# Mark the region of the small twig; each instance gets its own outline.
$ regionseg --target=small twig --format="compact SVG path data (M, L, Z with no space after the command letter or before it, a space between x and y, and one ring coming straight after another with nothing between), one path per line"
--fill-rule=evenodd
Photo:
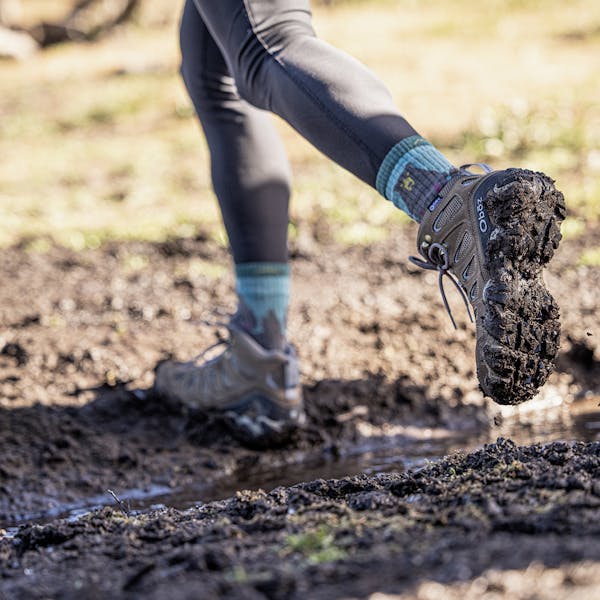
M130 516L130 507L123 502L119 498L113 490L107 489L107 493L111 495L118 505L120 509L126 516Z

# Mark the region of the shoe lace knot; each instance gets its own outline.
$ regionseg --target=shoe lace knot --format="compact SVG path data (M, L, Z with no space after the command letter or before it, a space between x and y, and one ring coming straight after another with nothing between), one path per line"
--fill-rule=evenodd
M448 249L444 244L437 242L430 243L424 242L421 246L421 251L425 259L414 256L409 256L409 261L415 265L426 270L438 271L438 285L445 308L455 329L457 329L456 323L449 305L444 287L444 277L448 277L458 290L465 304L470 321L473 322L473 317L466 292L460 284L456 277L450 270L450 261Z

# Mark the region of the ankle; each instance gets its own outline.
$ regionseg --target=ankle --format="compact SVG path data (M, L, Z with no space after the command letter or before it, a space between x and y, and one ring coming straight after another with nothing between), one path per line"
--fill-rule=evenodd
M285 345L285 336L290 284L289 267L287 263L268 263L244 263L236 265L236 288L238 295L238 310L232 321L251 336L266 349L282 349Z
M429 207L446 184L449 178L457 169L432 145L426 140L418 135L414 135L400 141L390 150L380 166L376 183L377 190L386 198L416 221L420 222Z
M284 350L286 343L285 332L277 323L273 326L264 328L257 328L255 324L255 318L247 309L240 306L237 311L231 318L231 324L242 330L256 341L261 346L267 350Z

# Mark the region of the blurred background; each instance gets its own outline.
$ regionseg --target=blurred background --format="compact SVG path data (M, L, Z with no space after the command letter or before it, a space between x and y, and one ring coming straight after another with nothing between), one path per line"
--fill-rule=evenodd
M54 242L76 249L93 248L110 239L162 240L172 237L193 237L200 228L222 244L226 243L210 185L207 150L179 76L178 22L183 2L157 0L0 0L0 245L7 246L25 238L28 248L41 251ZM455 164L484 161L496 168L518 165L549 172L564 191L571 211L563 229L567 238L580 236L600 221L600 3L594 0L485 0L433 0L425 4L416 0L323 0L313 2L315 28L321 37L356 56L381 76L390 88L400 110L419 131L442 149ZM290 234L297 237L305 223L331 223L328 235L343 243L366 243L387 237L391 226L408 220L364 185L322 157L281 121L279 125L292 161L295 181ZM583 249L580 262L600 265L600 246Z

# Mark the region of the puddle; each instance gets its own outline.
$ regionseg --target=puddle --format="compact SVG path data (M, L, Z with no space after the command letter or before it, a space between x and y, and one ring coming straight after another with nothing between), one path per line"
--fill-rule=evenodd
M359 446L340 457L321 457L269 471L263 470L254 471L241 476L237 474L204 485L200 484L176 490L166 487L156 486L143 490L115 490L121 503L133 512L168 506L177 509L185 509L192 506L230 497L242 489L263 489L268 491L279 486L288 486L321 478L326 479L381 472L400 472L421 467L445 455L459 451L469 452L501 436L509 437L519 444L544 443L558 440L587 442L600 440L600 409L598 396L591 396L570 406L556 405L547 399L538 406L535 400L525 408L503 408L500 412L509 417L509 422L483 434L460 435L429 430L421 430L423 439L400 442L394 446L377 444ZM77 503L57 506L41 515L25 515L18 522L6 527L0 537L14 537L20 525L33 523L42 524L58 518L73 521L100 507L118 505L107 490L106 494L85 499ZM548 419L553 408L566 414L566 419L557 418Z
M279 486L286 486L321 478L326 479L337 478L365 473L369 474L386 471L402 471L421 467L427 463L449 453L474 447L473 437L455 437L406 443L400 446L382 448L364 446L354 448L352 452L340 457L316 457L300 463L287 465L282 469L268 470L256 470L246 474L242 479L239 474L221 478L217 481L174 490L164 486L153 486L143 490L115 490L122 504L133 512L168 506L177 509L185 509L195 505L226 498L243 489L261 489L270 490ZM13 537L21 524L43 524L59 518L74 521L96 509L106 506L119 506L108 490L106 494L87 498L80 502L58 506L41 514L24 515L19 521L6 527L4 537Z

